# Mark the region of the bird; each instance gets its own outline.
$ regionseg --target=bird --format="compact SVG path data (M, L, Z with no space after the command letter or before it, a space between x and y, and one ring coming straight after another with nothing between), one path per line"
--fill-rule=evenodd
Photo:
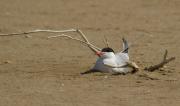
M108 47L103 48L102 50L97 52L96 54L98 57L98 59L97 59L95 64L90 70L83 73L81 74L86 74L94 72L102 72L116 74L124 74L137 72L139 68L136 64L135 62L130 61L128 53L129 49L128 42L123 38L122 37L123 45L123 50L119 52L115 52L112 48Z

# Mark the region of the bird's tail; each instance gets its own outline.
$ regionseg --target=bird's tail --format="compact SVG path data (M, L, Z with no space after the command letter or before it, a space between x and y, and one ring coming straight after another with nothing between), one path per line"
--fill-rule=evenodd
M124 39L126 38L122 38L123 42L123 49L122 53L128 53L128 50L129 48L127 40Z

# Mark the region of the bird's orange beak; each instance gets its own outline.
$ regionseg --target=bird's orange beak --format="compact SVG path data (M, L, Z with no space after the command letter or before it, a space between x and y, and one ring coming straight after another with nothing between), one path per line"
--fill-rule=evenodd
M97 54L96 55L100 57L104 54L103 52L99 51L95 53Z

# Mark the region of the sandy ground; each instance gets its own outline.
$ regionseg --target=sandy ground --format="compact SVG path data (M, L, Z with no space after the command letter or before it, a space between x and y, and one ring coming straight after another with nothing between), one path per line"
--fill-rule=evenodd
M117 51L121 50L122 43L121 38L124 36L131 44L130 55L131 59L137 63L142 68L139 72L135 74L122 75L118 76L113 76L109 74L96 73L83 76L79 74L89 69L93 66L97 57L86 47L74 41L70 41L62 39L47 39L47 36L54 34L46 33L39 33L33 34L31 38L27 38L23 36L0 37L0 105L3 106L179 106L180 102L180 70L179 72L180 64L180 41L180 0L118 0L61 0L0 0L0 33L7 33L27 31L37 29L59 29L80 28L94 44L100 47L104 47L103 38L105 34L108 38L111 46ZM145 67L159 62L166 48L169 52L169 56L175 56L176 60L168 64L163 70L159 70L153 73L142 70ZM144 77L144 73L153 78L154 80Z

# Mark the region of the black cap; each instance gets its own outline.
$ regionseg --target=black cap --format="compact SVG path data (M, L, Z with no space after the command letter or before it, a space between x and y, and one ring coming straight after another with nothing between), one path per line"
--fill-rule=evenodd
M111 48L107 47L108 48L104 48L100 51L105 52L113 52L115 51Z

